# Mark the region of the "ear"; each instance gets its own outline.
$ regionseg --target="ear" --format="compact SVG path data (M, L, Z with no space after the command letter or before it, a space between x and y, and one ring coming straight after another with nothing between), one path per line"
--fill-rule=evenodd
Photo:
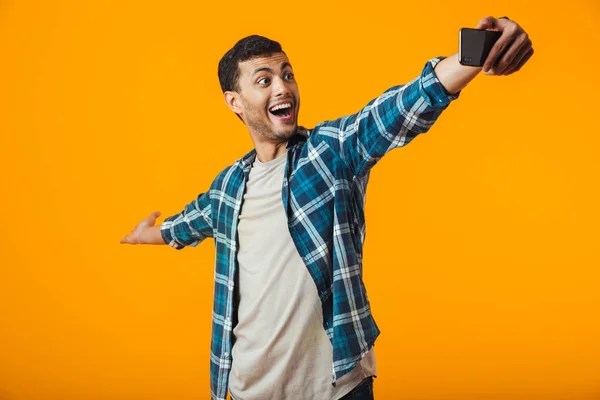
M225 92L224 93L224 98L227 105L234 113L239 114L242 112L241 105L241 101L237 92L233 91L227 91Z

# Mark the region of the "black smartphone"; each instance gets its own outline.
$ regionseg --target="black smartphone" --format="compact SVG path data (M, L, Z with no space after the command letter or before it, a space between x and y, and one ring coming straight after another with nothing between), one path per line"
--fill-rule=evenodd
M483 66L488 55L494 44L501 37L501 32L467 28L461 28L459 31L459 61L461 65L470 66L481 67Z

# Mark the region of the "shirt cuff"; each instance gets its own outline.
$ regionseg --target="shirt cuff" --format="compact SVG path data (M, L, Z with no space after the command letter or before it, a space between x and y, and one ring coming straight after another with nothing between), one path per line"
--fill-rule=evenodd
M175 241L171 232L172 222L168 221L163 221L161 225L161 229L160 230L163 241L170 246L178 250L182 249L186 246L184 246Z
M452 101L458 98L462 90L454 94L449 94L443 85L442 85L434 71L435 66L442 60L446 58L445 56L439 56L429 60L425 65L421 77L421 87L425 98L431 106L445 107Z

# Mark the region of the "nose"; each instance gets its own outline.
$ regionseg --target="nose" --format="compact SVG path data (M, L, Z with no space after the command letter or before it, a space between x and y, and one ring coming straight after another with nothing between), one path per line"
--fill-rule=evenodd
M289 88L288 85L290 84L280 77L275 77L272 83L273 93L274 97L285 97L291 93Z

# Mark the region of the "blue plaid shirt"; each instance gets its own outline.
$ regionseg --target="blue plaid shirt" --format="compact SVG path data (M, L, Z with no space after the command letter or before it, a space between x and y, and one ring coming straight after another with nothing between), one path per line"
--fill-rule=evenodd
M364 209L366 189L371 168L390 150L404 146L420 133L427 132L442 112L460 93L449 95L440 83L432 68L445 57L436 57L427 62L420 76L406 84L390 88L355 114L320 123L312 131L301 128L287 143L287 158L282 190L282 199L292 239L316 286L322 303L323 326L333 347L332 383L351 370L373 345L380 332L372 316L362 276L363 245L365 238L365 222ZM234 290L237 265L237 225L249 172L257 154L253 150L217 175L207 193L202 193L181 212L166 219L160 227L164 242L177 249L197 245L207 237L213 237L216 248L216 258L210 368L212 400L225 400L227 395L233 339L232 330L236 322Z

